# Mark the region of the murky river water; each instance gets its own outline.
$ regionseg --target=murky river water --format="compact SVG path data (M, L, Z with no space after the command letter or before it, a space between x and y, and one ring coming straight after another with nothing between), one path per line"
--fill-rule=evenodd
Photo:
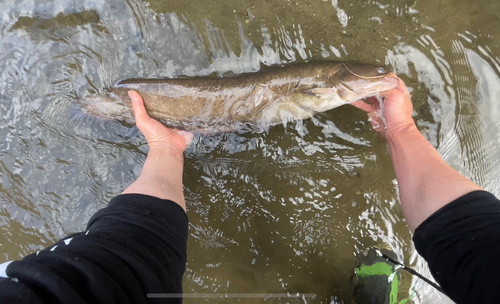
M97 92L121 79L171 77L254 72L273 64L319 60L349 60L388 64L411 86L418 127L451 166L495 194L500 195L500 78L500 2L493 0L470 1L462 0L383 0L377 1L355 0L183 1L95 0L63 1L3 0L0 4L0 194L1 262L18 258L46 246L69 233L81 231L92 214L137 178L148 149L138 129L82 114L77 97ZM352 303L358 252L373 246L390 250L398 260L431 277L422 259L416 254L398 200L394 173L384 144L371 129L365 113L347 105L294 125L272 127L268 133L235 133L212 137L197 137L187 153L184 179L190 224L188 262L184 285L185 293L315 293L315 299L285 300L291 303ZM400 279L398 300L410 297L414 303L444 303L444 296L419 279L397 270ZM236 300L209 299L215 303L230 303ZM243 303L261 303L265 300L238 300ZM199 303L200 299L186 299L185 303ZM268 303L285 302L278 299L266 299Z

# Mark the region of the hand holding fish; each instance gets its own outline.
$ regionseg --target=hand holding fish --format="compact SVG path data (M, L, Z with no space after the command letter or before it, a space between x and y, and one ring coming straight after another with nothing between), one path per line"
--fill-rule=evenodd
M135 91L131 90L128 93L131 100L137 127L143 133L147 140L150 149L159 146L163 148L166 146L170 146L176 148L181 153L190 145L193 137L192 133L184 131L177 131L176 129L168 128L156 120L152 118L147 114L142 97Z
M355 101L352 105L367 112L371 120L373 128L385 138L391 138L395 133L416 126L412 117L413 107L408 89L403 81L399 79L399 86L395 89L382 92L379 94L383 99L383 104L374 97L368 98L366 102L362 100Z
M137 126L146 138L150 149L139 178L124 191L123 194L143 194L174 202L186 210L182 179L183 173L183 152L190 143L193 137L193 133L167 128L156 120L150 117L146 111L142 97L135 91L129 91L128 94L131 100Z

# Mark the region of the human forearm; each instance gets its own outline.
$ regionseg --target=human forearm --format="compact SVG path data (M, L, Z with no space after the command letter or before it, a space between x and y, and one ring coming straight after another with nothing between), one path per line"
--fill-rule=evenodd
M135 118L137 126L147 139L150 150L147 158L139 178L122 193L125 194L143 194L173 201L186 210L182 181L183 169L183 153L186 148L191 142L193 135L188 132L180 132L177 130L167 128L157 121L149 117L144 106L141 96L135 91L130 91L129 93L134 111Z
M3 273L11 279L0 278L0 303L150 303L147 293L159 293L180 294L182 290L182 278L185 270L188 229L188 220L185 212L175 203L148 196L131 194L119 196L113 199L107 207L97 212L90 220L84 232L75 234L61 240L49 247L32 254L19 261L13 261L4 264ZM182 303L182 298L168 299L168 303Z
M451 168L439 155L413 124L405 127L387 138L390 152L396 174L402 207L409 227L413 231L427 218L442 207L461 196L475 190L481 190L481 188Z
M185 201L183 191L182 177L183 171L183 153L174 147L164 146L153 146L150 151L142 170L140 177L123 192L123 194L129 194L133 193L149 195L163 199L170 200L178 204L186 211Z

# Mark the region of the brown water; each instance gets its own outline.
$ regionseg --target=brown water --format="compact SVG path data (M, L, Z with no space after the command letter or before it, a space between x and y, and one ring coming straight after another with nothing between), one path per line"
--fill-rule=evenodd
M500 2L492 0L358 1L285 0L219 1L154 1L124 0L38 1L18 0L0 2L0 176L1 262L16 259L48 245L67 234L83 230L90 216L135 180L148 151L144 139L136 129L82 114L76 99L84 94L97 92L123 78L190 76L252 72L273 64L317 60L352 60L391 65L412 90L416 120L420 129L450 165L495 194L500 195L500 122L500 26ZM234 133L213 137L197 137L187 153L184 177L190 227L187 271L184 282L184 293L315 293L315 299L206 299L214 303L352 303L357 252L374 246L391 250L399 260L430 277L424 261L416 254L398 200L394 174L384 144L372 130L365 114L347 105L293 125L272 127L268 133ZM398 271L400 280L398 300L411 296L414 303L445 303L443 296L419 279ZM201 299L186 299L185 303L198 303Z

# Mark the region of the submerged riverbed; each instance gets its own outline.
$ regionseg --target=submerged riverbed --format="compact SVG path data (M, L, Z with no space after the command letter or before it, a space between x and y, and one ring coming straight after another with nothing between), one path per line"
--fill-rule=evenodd
M16 259L47 246L67 234L83 230L90 216L132 183L139 174L147 152L146 142L136 128L82 113L77 98L98 92L122 79L217 75L222 76L262 70L271 65L321 60L349 60L390 65L411 89L418 128L451 166L496 195L500 195L500 102L499 2L491 0L471 1L448 0L432 1L324 1L320 0L292 1L157 1L124 0L40 1L17 0L0 2L0 150L0 196L1 262ZM399 204L394 173L384 143L372 129L364 112L346 105L305 121L274 127L264 133L238 132L209 137L197 136L186 153L184 181L190 228L187 269L184 281L184 293L316 293L315 299L288 299L290 303L353 303L357 254L373 246L391 251L395 258L431 278L423 260L416 254ZM418 303L445 303L444 297L423 281L399 270L398 299ZM243 303L282 303L280 299L239 299ZM211 299L206 302L233 303L235 299ZM199 303L199 299L187 299L184 303Z

